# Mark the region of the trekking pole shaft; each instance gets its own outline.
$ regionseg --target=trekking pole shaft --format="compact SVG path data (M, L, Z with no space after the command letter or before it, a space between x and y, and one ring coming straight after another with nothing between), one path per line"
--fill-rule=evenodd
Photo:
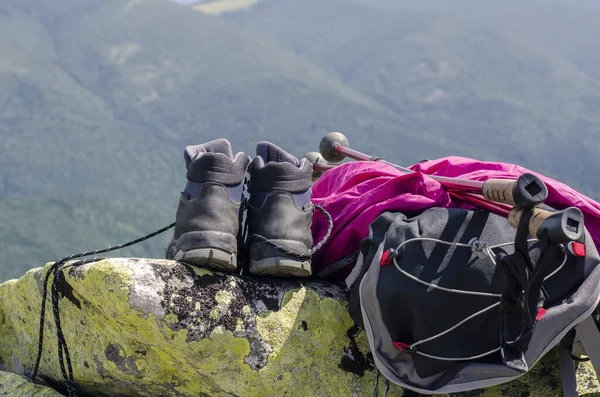
M425 174L433 179L439 182L447 188L456 190L467 191L472 191L481 192L483 188L484 182L455 178L440 176Z
M316 181L322 174L324 172L330 169L335 168L335 165L321 162L318 161L325 161L324 159L320 158L320 154L315 152L310 152L305 154L305 156L312 165L313 172L312 173L312 182Z
M355 150L348 147L343 146L339 144L335 144L334 151L338 153L356 160L365 161L376 161L377 158L368 155Z
M377 161L391 166L401 171L409 173L413 173L414 171L404 167L395 164L382 159L378 157L368 155L345 146L338 144L334 144L333 150L338 153L356 160L363 161Z
M447 186L450 195L456 198L488 210L502 216L507 217L512 208L508 205L497 203L490 201L484 197L464 191L462 186L459 185L458 191L452 190L453 187ZM333 164L315 162L313 165L313 170L318 173L320 173L337 167L337 165ZM483 183L477 182L473 185L479 186Z
M459 199L467 202L471 204L487 210L501 216L506 217L509 215L510 209L503 205L488 201L488 200L483 197L473 194L467 192L459 191L455 191L449 190L448 193L452 196Z
M488 200L510 205L515 206L520 206L529 208L542 202L547 198L548 191L544 183L537 177L531 174L527 173L520 176L518 180L491 179L486 181L479 181L457 178L433 175L426 174L447 188L465 191L474 191L480 193ZM378 161L391 166L403 172L413 173L413 170L400 166L377 157L371 156L334 142L333 149L336 153L361 161Z
M328 171L326 170L332 169L336 167L336 165L332 164L314 163L313 166L313 170L321 172Z

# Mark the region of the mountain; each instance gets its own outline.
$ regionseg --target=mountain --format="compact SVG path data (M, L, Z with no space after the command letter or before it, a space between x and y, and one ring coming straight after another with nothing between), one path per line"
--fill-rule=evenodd
M588 176L598 164L600 117L596 111L600 95L593 40L600 18L593 7L570 6L565 2L485 3L465 0L449 3L374 0L366 5L357 0L263 0L246 9L217 16L165 0L56 0L50 4L36 0L4 0L0 5L0 164L2 168L0 179L0 279L21 275L24 270L78 251L98 248L136 238L173 222L178 195L185 181L183 147L224 136L232 142L234 150L254 154L255 142L268 139L298 156L316 148L326 131L344 131L354 148L405 165L427 158L455 155L519 163L567 183L591 196L600 192L600 182ZM559 15L567 15L579 25L571 37L585 37L570 47L560 33L545 35ZM114 255L161 256L167 237L163 236L134 249ZM555 25L566 37L567 21Z
M556 51L536 45L535 41L488 23L491 6L481 8L482 21L468 15L461 17L457 11L466 1L448 11L427 9L423 4L419 10L384 10L339 0L265 1L245 12L240 12L227 17L242 27L258 31L280 45L313 62L404 119L420 136L435 137L442 143L451 142L460 148L455 154L520 163L563 180L589 192L600 192L600 182L586 180L585 171L600 166L596 153L600 150L600 118L595 110L600 100L600 83ZM401 162L394 154L394 148L389 145L377 153Z
M421 10L443 15L447 18L469 19L505 32L511 32L522 40L529 41L546 50L560 55L596 79L600 78L600 55L596 38L600 33L600 3L595 0L580 0L575 2L567 0L508 0L500 2L490 2L474 0L455 0L449 3L437 0L344 0L374 8L407 11Z
M3 244L0 248L0 282L9 279L21 277L28 269L41 266L48 262L57 261L72 254L100 249L126 242L148 234L173 222L174 210L168 213L148 206L140 206L135 203L78 194L74 196L60 196L49 198L10 199L0 201L0 240ZM164 257L164 248L172 234L172 229L158 236L130 247L111 253L97 255L103 257L121 257L125 256L159 258Z
M0 51L11 54L0 71L1 91L0 136L6 143L0 155L6 170L0 196L43 194L81 191L162 202L181 186L184 146L224 136L231 140L235 149L252 152L255 141L268 139L306 151L316 145L322 133L335 127L356 131L359 124L395 131L397 122L386 110L317 67L253 34L217 17L210 17L164 1L127 2L119 0L78 2L73 0L64 0L61 8L36 15L4 15L2 23L5 33Z
M537 7L533 4L524 5L510 13L507 17L498 16L493 20L494 26L508 30L521 37L525 37L540 48L556 53L596 80L600 80L600 53L597 38L600 34L600 3L596 1L585 0L577 2L557 1L549 2L542 7Z
M0 4L0 23L3 27L0 46L0 101L0 161L3 170L0 182L0 201L12 200L4 205L21 201L28 204L5 214L15 221L0 225L0 234L9 235L18 223L37 222L37 230L46 237L35 242L40 249L31 247L32 241L16 239L2 245L0 257L18 255L34 267L44 256L48 260L98 245L91 231L84 240L67 238L66 225L78 223L82 212L62 211L62 207L42 204L59 196L66 208L94 208L80 201L92 196L100 200L122 200L131 208L151 214L162 213L168 219L173 219L177 198L185 180L183 154L184 146L222 137L230 138L235 150L253 153L256 141L271 140L300 156L308 150L314 150L323 134L333 129L347 130L356 142L369 140L368 135L378 130L390 134L399 133L403 121L384 108L321 69L256 34L217 17L208 16L165 1L79 0L61 0L50 6L31 0L9 0ZM134 215L121 210L123 222L137 222ZM164 247L158 245L145 255L160 253ZM116 231L111 242L119 242ZM108 228L98 233L108 236Z

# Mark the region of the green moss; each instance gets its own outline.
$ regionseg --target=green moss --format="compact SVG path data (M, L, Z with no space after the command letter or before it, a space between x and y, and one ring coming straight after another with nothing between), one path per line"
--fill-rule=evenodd
M244 327L244 323L243 319L239 318L237 320L236 328L236 332L242 332L242 331Z
M198 276L211 275L213 274L213 272L205 268L202 268L195 266L192 267L193 270Z
M341 353L348 345L348 339L341 337L354 325L348 313L346 303L329 298L321 299L315 291L305 288L286 292L283 299L285 303L278 312L271 312L268 316L257 318L257 328L260 334L273 348L274 352L270 355L266 366L260 370L263 376L275 379L282 377L282 381L273 383L274 389L267 389L271 393L283 395L294 395L298 384L304 385L303 394L308 395L352 395L354 388L362 390L365 395L369 395L374 387L374 372L369 370L363 377L350 372L340 371ZM366 337L358 340L360 350L365 354L368 350ZM401 395L401 390L393 385L389 395Z
M175 324L179 321L177 316L175 314L171 313L169 313L169 314L165 316L165 321L169 324Z
M371 395L376 375L366 359L361 368L350 371L342 365L343 352L353 346L352 355L365 357L369 350L365 332L357 332L351 341L347 336L353 325L345 301L322 297L309 287L291 287L284 295L279 309L258 314L247 302L239 302L245 297L234 278L217 277L212 273L198 273L173 262L163 261L132 261L112 259L84 267L65 277L73 291L60 300L62 326L71 353L76 381L90 391L109 388L114 394L147 396L156 395L172 396L181 395L297 396L299 391L310 396L345 395ZM35 357L40 299L39 279L44 275L38 269L17 281L0 285L0 313L4 313L4 326L0 327L0 364L15 372L31 369ZM556 396L560 389L556 356L549 355L527 375L513 382L483 391L485 397L511 395ZM156 310L148 312L130 307L132 292L141 290L149 285L137 285L134 275L154 273L158 275L155 287L163 295L163 308L178 299L188 305L197 317L194 327L207 327L205 337L189 338L195 329L182 327L182 317L172 312ZM41 367L41 374L60 380L53 321L48 315ZM191 284L204 289L213 286L212 304L188 299L184 287L172 288ZM600 391L593 372L579 370L580 388L585 394ZM401 396L403 391L393 384L388 396ZM151 297L158 292L148 291Z
M144 386L138 395L175 395L173 390L188 395L213 394L220 392L249 396L262 394L268 391L291 395L301 390L317 395L352 392L356 385L356 375L340 370L339 365L342 350L348 343L344 333L352 325L344 304L330 299L321 300L315 292L304 288L287 293L280 311L266 313L264 318L255 318L265 343L273 349L265 366L257 371L245 362L251 353L250 341L220 327L216 328L209 337L199 341L187 341L188 329L172 330L169 326L179 321L176 315L168 314L163 318L131 308L128 299L134 282L129 265L139 267L143 264L111 259L78 270L76 275L66 277L74 299L60 299L62 326L70 349L76 382L89 388L109 387L116 392L126 394L142 379ZM3 327L0 348L2 363L15 370L8 355L14 353L26 368L30 368L34 360L37 332L35 316L39 309L39 291L36 279L43 276L38 269L17 282L3 285L0 292L6 298L0 306L3 312L9 306L14 313L27 313L25 324L13 316L8 327ZM60 380L51 316L47 319L41 373ZM214 297L220 306L232 304L232 294L221 290ZM298 325L302 320L311 323L310 331L302 331ZM246 316L252 310L245 304L241 310ZM245 323L240 319L235 319L236 328L240 328ZM372 383L373 376L364 376L367 385ZM282 389L282 376L290 381ZM178 293L172 293L169 298L177 297ZM320 377L321 382L315 382L315 376ZM328 372L336 375L327 377ZM203 276L212 274L201 272Z
M587 362L585 363L580 363L576 365L577 370L576 373L577 377L578 391L580 396L598 396L600 391L600 383L593 367Z
M23 377L15 374L0 371L0 395L15 397L60 397L63 395L48 387L34 384Z

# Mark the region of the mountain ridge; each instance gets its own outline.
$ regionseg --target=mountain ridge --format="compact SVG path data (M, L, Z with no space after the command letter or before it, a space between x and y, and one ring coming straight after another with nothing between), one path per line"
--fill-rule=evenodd
M12 278L34 263L52 260L70 253L137 237L172 221L179 193L185 181L184 146L222 137L230 139L234 150L253 155L256 141L269 140L298 156L316 149L323 134L339 130L347 135L353 148L403 165L450 155L517 163L566 183L592 197L600 192L600 182L588 175L600 165L596 154L600 148L599 83L594 74L595 56L578 61L600 22L600 14L567 8L579 27L563 41L531 33L538 22L548 30L557 14L554 6L476 3L461 1L438 10L423 2L409 10L398 2L394 11L336 0L264 0L247 10L216 16L162 0L57 0L51 4L32 0L7 0L0 5L0 53L0 119L0 166L0 207L5 217L0 234L6 236L18 228L22 236L35 236L35 240L3 238L11 243L0 248L0 269L7 267L9 258L24 258L11 272ZM164 240L152 240L135 254L139 256L162 256ZM139 225L124 235L102 223L101 218L117 221L111 214L118 214L118 225ZM99 230L74 233L85 219ZM583 34L578 46L567 47L568 38ZM527 10L519 19L511 14Z

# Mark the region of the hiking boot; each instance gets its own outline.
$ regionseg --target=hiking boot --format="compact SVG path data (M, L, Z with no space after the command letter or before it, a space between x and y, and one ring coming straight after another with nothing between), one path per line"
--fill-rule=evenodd
M250 273L257 275L292 276L306 277L311 275L311 251L313 243L311 229L313 206L310 202L312 166L304 157L301 161L270 142L258 142L255 156L250 165L249 199L247 208L248 238L246 242L248 255Z
M200 145L186 146L184 154L187 170L187 183L184 190L181 194L176 214L176 222L173 239L166 248L166 258L183 262L192 265L205 266L224 271L237 271L238 236L240 222L244 175L249 162L249 157L241 152L233 156L230 143L225 139L218 139Z

